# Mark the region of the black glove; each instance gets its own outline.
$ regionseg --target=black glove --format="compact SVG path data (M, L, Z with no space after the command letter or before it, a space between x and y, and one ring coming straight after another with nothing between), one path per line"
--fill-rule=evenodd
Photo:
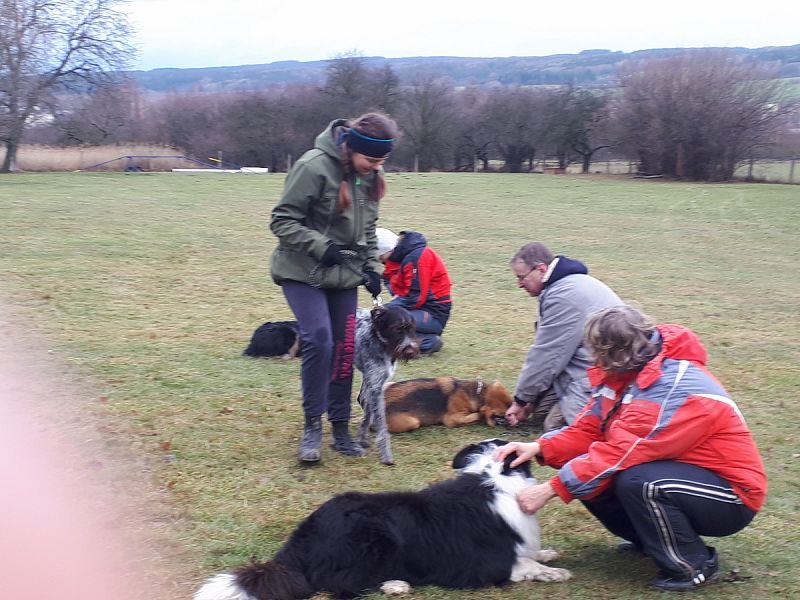
M377 297L381 292L381 278L379 274L370 270L366 270L364 273L364 286L373 297Z
M328 267L338 264L343 264L348 257L349 256L345 253L346 247L336 244L330 243L321 257L320 262L323 266Z

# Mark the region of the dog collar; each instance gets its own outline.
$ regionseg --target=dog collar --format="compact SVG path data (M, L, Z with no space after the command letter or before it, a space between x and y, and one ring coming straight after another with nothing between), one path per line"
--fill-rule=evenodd
M476 395L480 395L483 390L484 384L482 378L478 377L476 381L477 381L476 390Z
M381 334L378 328L373 321L371 324L372 330L375 336L384 346L388 346L388 340L385 339Z

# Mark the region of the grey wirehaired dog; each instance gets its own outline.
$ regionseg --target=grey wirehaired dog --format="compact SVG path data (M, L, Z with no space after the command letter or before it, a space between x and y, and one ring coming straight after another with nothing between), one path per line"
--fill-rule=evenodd
M415 323L410 313L402 307L389 305L378 305L370 311L358 309L356 320L355 345L355 365L362 374L362 382L358 397L358 401L364 412L359 432L359 442L363 448L369 447L369 432L372 428L376 434L376 443L382 463L388 465L394 464L387 423L384 396L384 386L394 373L397 359L407 360L419 357L419 342L416 336Z

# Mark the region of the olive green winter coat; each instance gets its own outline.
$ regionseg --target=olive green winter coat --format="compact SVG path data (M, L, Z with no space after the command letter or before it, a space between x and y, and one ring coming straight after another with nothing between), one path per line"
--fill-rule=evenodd
M340 210L336 207L340 183L344 176L335 139L347 122L341 119L333 121L316 139L314 149L307 151L295 164L287 177L282 197L272 211L270 229L278 238L279 242L271 260L271 276L278 285L287 279L310 284L316 287L342 289L354 288L363 283L363 277L355 272L370 270L381 273L384 267L379 260L375 230L380 202L368 200L369 189L376 177L374 173L367 176L351 174L349 182L353 203L348 209ZM319 261L330 242L341 245L356 253L348 265L322 266Z

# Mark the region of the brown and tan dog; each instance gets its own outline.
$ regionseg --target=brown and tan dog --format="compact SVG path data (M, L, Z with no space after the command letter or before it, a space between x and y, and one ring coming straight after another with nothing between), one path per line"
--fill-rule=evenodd
M453 427L475 423L483 419L488 426L495 426L495 418L502 418L514 399L499 381L486 385L481 379L473 380L459 379L452 377L414 379L386 384L384 394L388 426L391 433L400 433L414 430L422 426L442 424L448 427Z

